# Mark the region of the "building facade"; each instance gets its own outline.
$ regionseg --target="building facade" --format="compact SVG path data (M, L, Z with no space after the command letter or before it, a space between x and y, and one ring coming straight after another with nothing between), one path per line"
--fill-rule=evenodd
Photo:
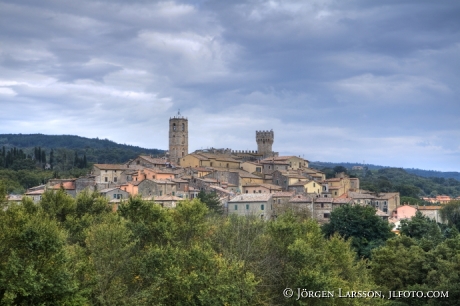
M178 111L178 114L169 120L169 159L171 163L176 164L180 164L180 159L188 154L188 118L184 117Z

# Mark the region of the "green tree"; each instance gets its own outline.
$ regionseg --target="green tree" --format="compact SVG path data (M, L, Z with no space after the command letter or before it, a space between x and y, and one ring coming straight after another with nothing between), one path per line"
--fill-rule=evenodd
M441 214L442 219L447 221L449 225L454 226L459 230L460 230L460 201L456 200L444 205L443 206L440 211L440 216Z
M441 230L438 224L433 220L425 216L419 211L417 211L415 216L410 219L405 219L401 220L400 231L401 234L420 240L423 239L425 244L432 244L436 245L441 242L443 238Z
M376 216L374 207L369 206L353 205L344 205L332 211L329 223L323 225L322 230L327 237L330 237L337 233L346 239L351 238L352 240L351 244L355 249L360 257L363 256L367 258L370 257L372 249L384 244L387 239L393 236L388 222L377 216Z
M68 216L74 215L76 210L76 204L74 199L65 192L63 188L56 191L45 191L39 204L48 215L52 218L54 218L60 222L64 222Z
M47 215L42 212L29 214L20 206L13 205L5 212L0 212L0 304L5 305L76 305L83 304L82 299L78 292L77 284L69 268L69 257L66 250L66 235L55 220L49 219Z
M202 190L198 193L197 198L203 203L207 206L210 211L220 214L222 214L223 210L222 205L216 192L212 192L208 193Z

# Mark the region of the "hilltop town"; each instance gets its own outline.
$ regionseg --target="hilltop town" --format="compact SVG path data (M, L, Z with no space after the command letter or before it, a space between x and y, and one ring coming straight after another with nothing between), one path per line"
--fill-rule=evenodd
M96 191L109 199L113 210L117 210L120 204L131 196L138 196L145 200L153 201L167 208L175 208L178 201L196 198L200 192L217 194L225 214L254 215L266 220L273 219L287 210L313 218L321 223L328 222L332 211L345 204L356 205L368 205L374 207L377 215L384 219L397 223L400 218L412 217L417 209L434 220L439 221L439 206L411 207L400 203L400 194L396 192L376 193L361 189L359 179L342 173L336 173L335 177L327 179L325 173L309 167L309 160L296 156L281 156L272 149L275 140L274 131L256 131L255 136L257 150L239 150L210 148L189 153L189 140L188 119L179 113L169 119L169 150L164 157L154 157L150 155L141 155L122 164L94 164L92 170L88 175L72 179L50 179L46 184L27 189L25 195L38 202L45 191L63 189L73 197L84 190Z

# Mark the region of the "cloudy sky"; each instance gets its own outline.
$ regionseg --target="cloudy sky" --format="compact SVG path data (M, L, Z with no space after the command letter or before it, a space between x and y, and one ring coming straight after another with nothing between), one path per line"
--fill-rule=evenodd
M243 1L206 0L188 1L136 1L0 0L0 133L70 134L93 138L107 138L117 142L152 148L168 149L168 119L179 111L189 119L190 150L211 147L256 150L255 131L273 129L275 134L274 150L284 154L302 155L308 160L362 162L392 166L452 171L460 171L460 1L369 1L365 0Z

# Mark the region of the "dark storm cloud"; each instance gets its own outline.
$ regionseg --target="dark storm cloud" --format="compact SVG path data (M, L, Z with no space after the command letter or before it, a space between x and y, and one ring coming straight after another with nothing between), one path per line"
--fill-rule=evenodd
M452 139L458 139L460 106L458 102L460 77L460 4L455 2L409 1L249 1L0 1L0 101L5 112L1 112L2 132L69 134L107 138L124 143L163 148L167 147L167 119L179 109L190 119L191 149L210 146L254 149L254 130L274 128L275 132L275 150L288 154L304 154L310 160L362 161L399 166L460 170L458 159L460 148Z

